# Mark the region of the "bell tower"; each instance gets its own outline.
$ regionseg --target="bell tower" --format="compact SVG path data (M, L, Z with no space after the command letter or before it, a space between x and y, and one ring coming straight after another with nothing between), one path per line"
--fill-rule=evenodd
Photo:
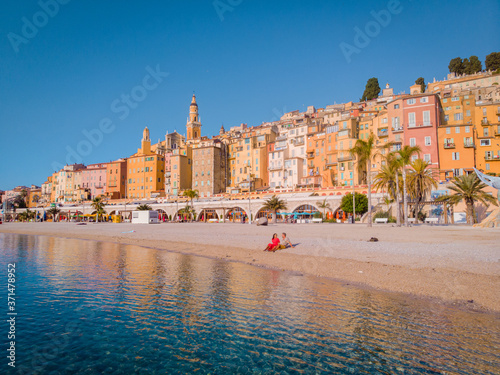
M186 125L187 131L187 140L192 140L201 138L201 125L198 110L198 106L196 102L196 98L193 93L192 100L190 107L189 118Z
M145 127L144 131L143 132L143 137L141 141L141 149L137 150L141 153L144 154L150 154L151 152L151 144L150 135L148 127Z

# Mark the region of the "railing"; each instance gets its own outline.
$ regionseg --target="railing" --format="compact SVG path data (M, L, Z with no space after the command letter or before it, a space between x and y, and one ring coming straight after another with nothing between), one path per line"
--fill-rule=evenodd
M396 127L392 127L392 132L394 133L398 132L402 132L404 130L402 126L398 126Z
M283 169L283 166L281 165L272 165L270 166L269 166L268 170L271 171L275 170L279 170Z
M354 160L354 157L351 155L346 155L340 156L341 155L337 156L337 160L338 162Z
M455 144L453 143L444 143L444 148L447 149L453 149L455 148Z
M467 148L472 148L474 147L474 143L470 142L464 142L464 147Z
M421 123L417 124L417 123L408 124L408 128L412 128L427 127L432 127L433 125L433 123L431 122L423 122L425 123Z
M499 161L500 159L500 155L488 155L490 156L485 156L485 160L492 161Z
M382 129L378 130L378 137L387 137L388 135L388 129Z
M305 144L305 143L304 139L299 140L295 139L293 142L294 145L297 146Z
M306 155L307 158L314 158L314 154L316 153L313 152L307 152Z
M481 119L481 124L484 125L489 125L489 121L484 119L482 121Z

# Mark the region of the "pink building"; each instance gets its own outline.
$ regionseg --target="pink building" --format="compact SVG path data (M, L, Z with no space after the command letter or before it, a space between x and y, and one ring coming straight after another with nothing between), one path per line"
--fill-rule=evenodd
M389 123L391 128L389 141L396 143L395 149L399 149L398 142L404 145L415 146L419 146L421 150L420 158L430 163L434 168L439 168L439 158L437 133L437 129L440 124L441 105L437 94L421 94L408 96L394 100L387 105Z
M85 189L89 189L90 193L92 199L98 196L105 194L106 183L107 167L107 163L100 163L98 164L92 164L87 166L87 168L82 171L81 178L82 183L81 187Z

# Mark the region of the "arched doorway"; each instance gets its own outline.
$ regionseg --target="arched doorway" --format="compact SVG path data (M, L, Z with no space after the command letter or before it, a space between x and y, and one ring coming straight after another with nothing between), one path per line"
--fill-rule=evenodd
M230 221L231 222L240 222L238 223L244 222L247 220L247 216L246 211L239 207L233 207L228 210L226 214L226 219Z
M157 209L158 213L158 219L160 222L164 222L168 221L168 216L166 212L162 209Z
M296 208L293 212L293 218L299 220L309 220L313 218L315 213L320 213L320 211L314 206L309 204L305 204Z
M215 219L215 220L219 220L219 217L215 209L202 209L199 214L198 217L198 221L205 222Z

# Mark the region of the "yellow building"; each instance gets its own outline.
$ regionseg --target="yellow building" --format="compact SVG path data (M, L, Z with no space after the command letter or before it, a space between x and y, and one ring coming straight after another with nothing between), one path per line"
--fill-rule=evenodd
M154 153L151 149L151 142L149 134L149 129L146 127L143 132L143 137L141 143L141 148L138 149L137 153L131 156L127 160L127 197L139 199L155 198L162 195L164 191L164 173L165 163L164 156L159 154Z
M484 171L486 173L500 175L500 102L492 102L490 103L484 103L476 106L476 130L477 138L476 161L477 168Z

